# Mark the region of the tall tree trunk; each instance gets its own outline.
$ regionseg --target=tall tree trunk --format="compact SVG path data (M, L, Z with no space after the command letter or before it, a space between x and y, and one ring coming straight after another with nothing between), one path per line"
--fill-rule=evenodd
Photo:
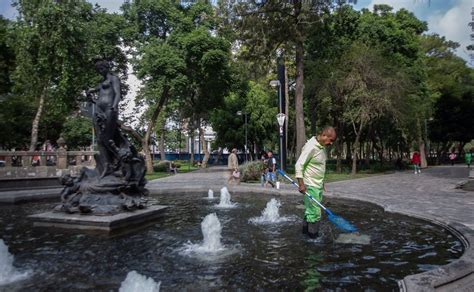
M357 172L357 156L358 158L357 151L358 147L359 149L360 142L360 138L362 131L363 127L363 123L361 122L359 129L356 129L355 123L353 123L353 128L356 135L356 137L353 148L352 163L352 165L351 176L355 176Z
M31 138L29 150L31 151L35 151L36 149L36 145L38 141L38 132L39 124L42 114L46 97L47 92L47 88L44 88L40 96L37 112L34 119L32 123L31 134Z
M194 137L195 129L193 129L195 128L191 129L191 137L190 135L191 141L191 147L190 160L190 164L193 165L194 163L195 147L194 148L195 142L194 144L195 140Z
M200 124L199 128L199 132L200 138L202 145L202 150L204 153L203 161L201 166L204 168L207 168L207 165L209 158L210 155L207 147L207 143L204 138L204 130L202 126Z
M296 24L297 29L296 32L296 54L295 58L296 64L296 74L295 103L296 125L296 157L298 157L301 153L302 148L306 141L304 118L303 96L304 76L304 40L302 24L299 18L301 11L302 5L302 1L295 1L294 3Z
M336 141L336 171L337 173L341 173L342 171L342 160L341 162L342 149L343 143L341 139L337 140Z
M118 124L118 125L122 131L123 131L131 137L138 143L141 143L143 138L137 131L133 129L129 126L125 125L122 120L121 122L119 119Z
M310 127L311 135L317 135L317 111L315 110L313 110L309 112L310 118ZM315 93L311 93L309 97L309 102L310 108L315 109L317 108L316 95Z
M289 94L288 90L289 86L288 81L288 73L286 61L286 57L285 60L285 68L284 73L285 82L284 87L285 105L285 114L287 115L285 125L285 142L284 140L285 146L286 151L287 149L286 156L287 160L293 154L289 151L288 144L288 128L290 115L289 114ZM257 157L258 161L259 157ZM290 161L292 161L291 158Z
M169 90L168 88L164 88L158 104L154 110L150 119L148 125L145 135L142 140L142 147L145 154L146 169L148 173L153 173L153 163L150 150L149 144L151 135L153 132L159 115L164 105L168 98L168 94Z
M344 133L343 131L344 127L342 123L339 118L334 118L333 124L335 125L337 133L337 136L341 138L337 139L335 143L336 143L335 147L336 151L336 172L341 174L342 170L342 162L343 142L342 137L344 137Z
M365 159L365 164L368 169L370 166L370 160L371 146L369 141L366 142Z
M357 149L359 141L359 137L357 136L353 147L354 151L352 153L352 164L351 175L354 176L356 174L357 170L357 150L354 150L356 149Z
M346 143L347 150L345 159L347 164L351 159L352 155L352 151L351 142L349 138L347 138Z
M421 168L425 168L427 167L427 163L425 149L425 144L423 140L423 138L421 126L421 122L419 116L417 118L417 140L420 154L421 162Z
M162 119L160 127L160 143L159 148L161 161L162 161L166 160L165 153L165 134L166 128L165 130L166 123L166 119Z

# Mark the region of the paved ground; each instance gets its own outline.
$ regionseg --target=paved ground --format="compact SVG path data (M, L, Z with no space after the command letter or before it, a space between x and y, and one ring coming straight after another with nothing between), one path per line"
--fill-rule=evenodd
M326 197L341 197L364 200L385 206L387 210L403 210L411 213L438 219L440 221L447 223L457 222L462 224L474 231L474 192L455 188L458 184L468 179L468 169L462 165L442 166L427 168L422 174L416 175L408 171L360 179L328 183ZM182 173L168 177L150 181L147 186L152 193L165 192L172 190L192 191L197 189L206 193L210 187L216 194L222 187L227 185L228 172L224 166L219 166L187 173ZM59 197L60 189L45 189L45 190L5 192L0 192L0 203L11 203L41 199ZM263 188L258 184L242 184L238 186L232 185L228 187L232 191L249 191L265 193L277 192L282 193L294 193L293 187L288 184L282 184L282 191L270 188Z
M457 222L465 225L474 231L474 192L470 192L455 188L460 183L467 180L468 176L468 169L464 166L446 166L432 167L424 171L420 174L416 175L411 172L400 172L392 174L347 181L338 182L329 184L328 187L334 197L341 197L361 199L379 204L385 206L390 206L389 209L406 210L416 214L433 216L443 222Z
M474 230L474 193L455 188L460 183L467 180L469 172L465 166L456 165L454 166L445 166L431 167L425 170L420 174L415 174L410 171L398 172L391 174L376 176L360 179L329 183L327 197L343 197L363 200L376 203L383 206L387 206L389 210L403 210L422 215L433 216L444 222L458 222ZM147 186L150 190L179 189L201 189L212 188L215 192L226 184L228 173L224 167L211 167L211 168L183 174L179 174L149 182ZM268 188L264 190L257 184L242 184L238 186L231 186L230 190L241 190L250 189L265 192L280 192L277 190ZM293 187L289 185L284 185L282 189L289 190Z

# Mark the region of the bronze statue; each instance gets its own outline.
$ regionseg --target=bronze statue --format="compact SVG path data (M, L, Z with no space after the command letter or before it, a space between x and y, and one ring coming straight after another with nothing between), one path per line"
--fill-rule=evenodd
M120 82L119 78L111 73L108 62L100 60L95 63L96 70L103 78L98 86L87 91L88 100L95 104L95 113L93 117L94 128L97 135L97 143L99 154L95 155L96 169L82 168L80 175L76 178L66 177L61 180L65 187L62 193L62 204L55 209L71 213L79 212L97 214L101 215L118 213L124 210L131 210L145 207L147 191L145 187L145 165L144 160L120 130L118 123L118 104L121 99Z

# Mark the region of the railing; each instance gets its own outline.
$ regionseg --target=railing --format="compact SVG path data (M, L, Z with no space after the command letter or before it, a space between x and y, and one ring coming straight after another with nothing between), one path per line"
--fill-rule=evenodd
M94 154L99 153L95 151L67 151L63 148L56 151L0 151L0 179L2 179L36 177L58 177L65 173L75 173L84 166L95 166Z

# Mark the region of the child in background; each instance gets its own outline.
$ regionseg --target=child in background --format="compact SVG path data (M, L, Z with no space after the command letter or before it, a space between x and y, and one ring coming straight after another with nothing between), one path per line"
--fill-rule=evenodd
M414 173L416 174L420 174L421 172L421 159L420 154L416 151L414 151L411 161L414 167Z

